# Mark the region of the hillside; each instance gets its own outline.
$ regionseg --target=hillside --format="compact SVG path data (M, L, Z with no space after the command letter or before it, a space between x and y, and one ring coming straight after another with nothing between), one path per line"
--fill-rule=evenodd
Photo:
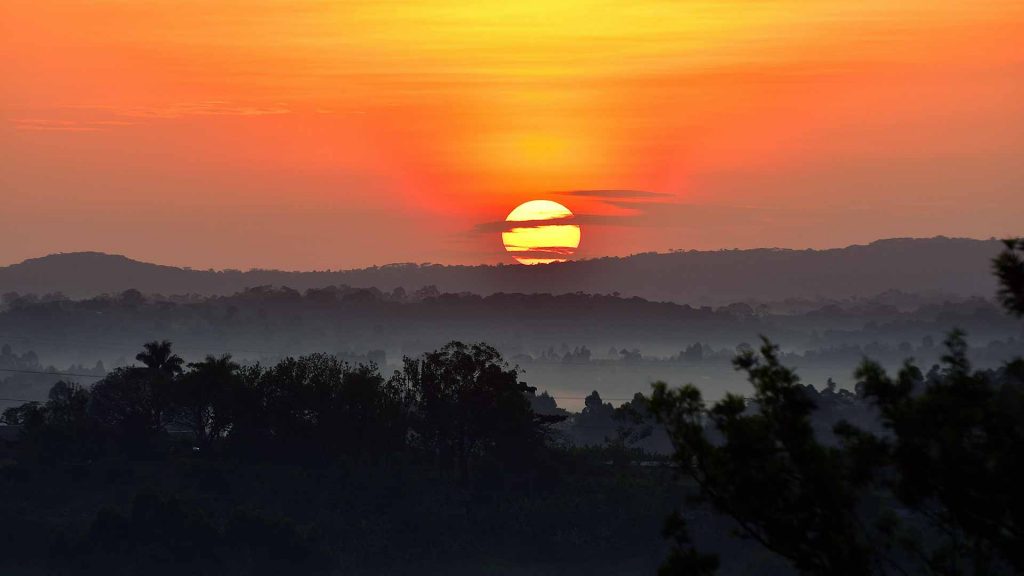
M443 292L471 292L484 295L501 292L538 293L609 293L696 304L718 304L743 300L772 300L825 297L840 298L869 296L891 290L915 293L991 296L995 289L988 262L1001 246L997 241L938 237L929 239L892 239L838 249L820 250L767 249L654 253L596 259L534 267L510 265L455 266L402 264L343 271L305 272L265 271L201 271L140 262L121 256L90 252L56 254L0 268L0 292L37 293L61 292L72 297L83 297L135 288L145 293L218 295L234 293L248 287L266 285L287 286L300 290L331 285L413 290L432 284Z

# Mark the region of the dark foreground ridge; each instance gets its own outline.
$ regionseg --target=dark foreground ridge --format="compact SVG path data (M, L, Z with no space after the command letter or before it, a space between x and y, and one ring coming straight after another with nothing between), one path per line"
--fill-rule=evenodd
M265 270L237 271L203 271L139 262L125 257L92 252L56 254L0 268L0 292L45 293L61 292L71 297L87 297L134 288L144 293L226 295L254 286L286 286L300 290L335 285L392 290L400 286L408 291L431 285L443 292L489 295L497 292L618 294L693 304L716 304L755 299L834 297L865 297L889 290L971 296L990 296L995 288L986 264L1001 248L997 241L938 237L927 239L892 239L838 249L820 250L767 249L650 253L597 259L535 267L476 265L395 264L354 270L298 272Z

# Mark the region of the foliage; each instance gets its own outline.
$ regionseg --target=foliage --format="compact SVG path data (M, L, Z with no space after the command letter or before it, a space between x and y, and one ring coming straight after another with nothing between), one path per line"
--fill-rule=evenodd
M492 547L503 539L492 522L502 516L522 541L540 525L551 530L549 551L579 540L579 536L566 535L539 502L505 497L530 493L552 479L546 441L549 424L563 417L535 415L529 404L534 392L491 346L454 343L421 358L405 360L405 368L386 379L374 364L353 366L325 353L285 359L270 366L240 366L225 355L183 365L167 341L148 343L138 357L143 366L116 369L90 388L64 383L56 385L47 404L32 403L5 412L5 422L22 426L19 458L0 470L0 480L9 488L29 480L59 486L55 514L70 526L84 514L62 510L59 506L80 506L96 499L62 482L70 477L89 482L94 493L139 493L135 500L92 513L95 521L57 538L56 548L47 553L55 573L149 573L240 574L315 573L327 566L390 564L390 554L431 556L431 546L458 551L486 531ZM298 491L286 514L305 514L311 525L333 527L334 538L346 538L347 560L322 553L339 544L267 509L293 491ZM370 558L359 542L389 551L384 558ZM546 503L564 517L572 498ZM0 511L14 509L20 518L22 507L13 501L1 500ZM628 531L637 520L624 515L615 530ZM312 492L330 495L315 506L305 505ZM237 499L240 509L221 509L220 499ZM155 472L146 479L135 477L151 463ZM193 491L194 498L154 496ZM350 518L336 511L340 502L355 515ZM643 507L652 522L660 506ZM390 528L384 537L374 522L385 522ZM33 463L46 458L51 468L36 468ZM243 468L256 479L240 480ZM161 485L165 491L152 493L147 487ZM525 519L528 512L538 516L537 522ZM597 478L590 463L588 481ZM454 536L442 527L450 521ZM470 507L466 498L481 499ZM396 538L405 548L388 543Z
M91 388L89 396L89 413L96 425L105 432L108 437L129 453L138 454L151 450L159 435L163 432L170 406L167 388L170 382L164 373L145 368L128 367L114 370Z
M999 297L1005 308L1017 317L1024 316L1024 239L1009 239L1004 242L1005 249L995 259L993 263L1000 285Z
M518 469L534 458L543 445L547 423L559 419L535 414L531 408L529 396L534 390L518 379L518 371L506 364L497 350L484 344L467 345L454 341L436 352L426 354L420 359L405 359L404 370L398 378L411 393L414 404L413 429L416 435L416 442L434 456L444 467L457 471L461 478L469 480L474 463L486 458Z
M401 451L404 447L408 426L408 393L394 380L385 380L374 366L352 366L328 355L314 354L297 358L288 358L271 367L252 366L241 370L239 398L233 405L234 424L228 440L236 448L249 452L269 449L296 457L357 457Z
M848 471L850 465L841 451L823 446L815 440L809 417L814 407L794 372L780 364L776 347L765 340L759 356L748 350L736 357L736 368L745 371L756 392L750 405L740 396L728 395L708 409L697 387L670 389L663 383L654 384L650 404L653 412L666 427L674 445L676 463L701 486L702 493L714 507L735 518L743 534L789 560L802 574L867 574L871 563L868 542L854 515L858 502L857 487ZM673 554L672 566L678 565L682 558L698 557L684 545ZM687 541L682 523L670 524L669 533L685 545ZM706 424L721 438L714 442Z
M189 371L183 374L174 385L171 394L171 399L175 407L172 422L184 426L193 432L195 445L202 449L209 448L213 442L223 437L231 427L236 403L242 391L239 375L240 366L231 360L230 354L217 357L210 355L200 362L188 364Z
M1019 357L997 371L972 371L963 332L955 331L948 338L941 366L925 374L909 360L893 379L878 363L866 359L856 373L862 399L875 405L885 432L879 435L842 421L834 428L843 445L827 448L814 435L810 419L815 406L793 370L780 364L777 348L765 340L759 355L741 349L734 365L747 373L755 393L750 402L731 394L708 409L697 387L668 388L664 383L655 383L649 406L668 430L680 468L700 485L702 495L718 510L734 518L743 533L784 558L802 574L932 573L986 575L1024 573L1024 493L1024 365ZM1024 244L1013 239L994 263L1001 284L1000 297L1008 312L1020 316L1024 310L1024 267L1019 256ZM714 562L695 549L678 514L671 518L667 530L675 545L662 574L704 574L714 572Z
M181 373L184 362L182 358L177 355L172 353L172 342L165 340L161 341L155 341L144 344L144 350L136 355L136 360L142 362L147 369L168 378L173 378Z
M876 403L889 436L878 437L858 431L850 431L851 448L876 455L872 463L883 484L894 492L901 503L927 520L937 536L929 541L904 540L911 553L922 558L933 571L945 574L994 574L1024 571L1024 496L1019 492L1024 483L1024 380L1020 362L999 371L971 371L964 334L954 331L947 340L942 370L925 378L917 367L908 362L894 380L875 362L867 361L857 371L867 397ZM892 470L896 477L881 473Z
M374 364L352 366L331 355L315 354L283 360L272 366L240 366L226 355L184 365L168 341L147 343L137 358L144 366L115 369L89 389L62 383L55 387L47 404L30 403L5 413L6 422L23 425L27 432L38 437L68 437L81 427L93 429L117 451L131 455L152 454L186 434L194 451L228 451L246 457L329 461L340 458L351 461L380 460L411 449L430 456L443 468L468 480L473 467L485 461L491 467L525 471L542 453L549 425L562 417L535 415L530 402L534 390L518 379L517 369L509 367L495 349L483 344L466 345L455 341L418 359L406 358L403 370L386 379Z
M23 431L23 453L39 459L51 460L84 459L96 453L96 425L88 414L89 392L78 384L59 381L50 390L48 400L44 403L31 402L5 410L3 420L7 425L21 425Z

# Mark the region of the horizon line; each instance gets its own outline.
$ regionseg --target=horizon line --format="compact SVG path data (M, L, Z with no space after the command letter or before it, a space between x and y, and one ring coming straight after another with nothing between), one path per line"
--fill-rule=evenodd
M822 252L870 246L882 242L943 240L989 242L999 242L1002 238L995 236L980 238L961 236L936 235L924 237L911 236L878 238L864 243L854 243L843 246L819 247L820 248L771 246L741 248L737 247L726 247L714 249L669 249L665 251L654 250L620 255L593 256L540 265L525 265L509 262L488 263L484 262L472 263L400 262L393 262L351 268L295 269L251 267L247 269L226 267L218 268L199 268L191 266L161 263L130 256L126 254L107 252L96 250L80 250L65 252L53 252L40 256L26 258L20 261L0 265L0 270L7 269L54 257L82 255L92 255L124 259L135 263L175 269L183 271L211 273L240 273L269 272L301 274L345 273L384 268L408 266L425 267L429 266L478 268L483 267L506 267L541 268L548 266L569 266L580 263L614 259L625 259L639 256L654 255L668 255L684 253L713 253L745 251Z

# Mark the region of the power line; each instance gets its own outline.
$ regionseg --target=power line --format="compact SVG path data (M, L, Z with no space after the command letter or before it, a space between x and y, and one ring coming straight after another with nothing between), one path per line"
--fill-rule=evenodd
M623 428L627 428L627 426L610 425L610 426L573 424L564 428L555 427L556 431L566 431L576 429L611 430L618 430ZM38 399L34 400L21 398L12 398L0 397L0 402L21 402L25 403L34 402L42 402L45 400Z
M14 334L1 334L0 339L17 340L27 340L31 342L39 342L53 344L65 344L70 343L98 348L115 348L121 351L128 348L139 348L139 343L119 343L110 341L94 340L82 340L70 338L62 338L58 339L33 336L26 336ZM174 348L180 351L204 354L209 354L212 349L218 349L224 343L208 344L188 340L195 345L181 345L175 344ZM235 348L230 348L230 352L268 356L288 356L288 353L265 351L259 351L259 349Z
M0 368L0 371L4 372L17 373L64 376L101 379L105 377L105 375L86 374L66 372L48 371L27 370L19 369L12 369Z
M252 354L262 355L272 358L306 354L311 353L302 351L262 350L229 347L223 347L223 342L207 344L200 341L187 340L185 345L174 344L173 348L176 350L204 354L209 354L212 350L218 352ZM127 349L139 349L140 345L136 343L117 343L109 341L87 340L63 338L59 339L11 334L0 334L0 340L17 340L53 344L73 344L87 347L113 349L123 351ZM610 397L602 399L627 401L633 398L614 398ZM562 399L582 400L586 397L575 398L566 397ZM524 372L528 371L523 367Z
M548 394L548 397L558 400L585 400L589 397L578 396L580 397L570 396L555 396ZM602 396L599 398L603 401L611 400L614 401L629 401L633 400L633 397L608 397Z
M27 374L57 376L96 379L102 379L106 375L87 374L70 372L50 371L44 371L21 369L16 369L0 368L0 372ZM555 400L564 400L575 401L586 400L590 396L559 396L547 394L547 396ZM631 401L635 397L605 397L601 396L601 401ZM29 402L33 400L6 398L0 398L0 400L9 401L22 401Z
M29 374L48 375L100 379L105 377L105 375L87 374L68 372L27 370L23 369L12 369L0 368L0 372L21 373ZM553 399L560 400L586 400L590 396L557 396L548 394L547 396ZM602 400L623 401L630 401L634 397L601 397Z

